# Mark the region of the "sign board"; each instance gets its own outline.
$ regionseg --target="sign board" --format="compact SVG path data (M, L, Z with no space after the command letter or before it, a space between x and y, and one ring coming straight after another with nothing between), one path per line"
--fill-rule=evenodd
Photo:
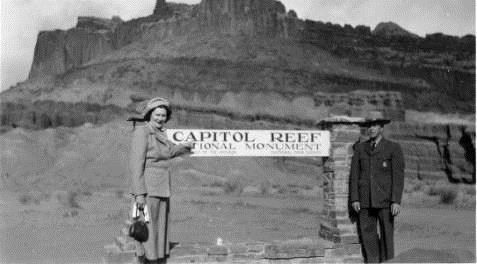
M329 131L314 130L222 130L196 129L167 129L167 134L168 138L175 143L193 142L192 156L210 157L215 156L296 156L329 156L330 148L330 135Z

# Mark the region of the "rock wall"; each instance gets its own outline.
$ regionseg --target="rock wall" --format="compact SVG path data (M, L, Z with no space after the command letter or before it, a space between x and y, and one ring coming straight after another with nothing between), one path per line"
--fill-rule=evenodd
M60 30L40 32L38 36L33 62L30 72L29 78L45 75L63 73L70 69L83 65L94 58L100 57L145 37L151 41L150 34L162 37L153 39L161 41L172 35L184 35L193 32L218 32L236 35L244 34L250 36L260 35L272 37L278 36L286 37L286 17L285 8L280 2L273 0L260 1L230 0L225 1L209 0L204 0L197 6L191 5L167 3L163 0L158 0L152 15L123 22L117 17L106 19L91 17L79 17L76 28L65 31Z
M406 160L406 176L411 178L433 180L442 179L454 182L475 183L475 128L461 125L441 125L419 124L411 124L400 122L394 122L386 128L388 136L401 144Z
M369 111L377 111L382 112L385 117L395 121L404 121L405 115L401 93L389 91L381 91L373 92L361 90L359 90L346 93L316 93L314 98L315 104L319 105L323 104L326 106L330 107L329 114L332 115L341 115L359 117L365 117Z
M113 31L119 24L123 23L122 19L121 18L116 16L111 19L107 19L94 17L85 17L81 16L79 17L78 18L76 28L79 28L91 31L100 31L98 30Z
M284 5L277 0L265 0L261 1L253 0L203 0L199 5L191 5L167 3L163 0L158 0L153 15L124 22L117 17L110 20L90 17L79 17L76 29L86 29L92 33L96 30L112 35L112 41L114 49L119 49L134 41L140 41L143 36L149 34L141 29L143 24L172 20L172 22L179 20L187 20L188 25L196 25L200 27L188 30L176 30L173 26L170 30L176 33L189 34L195 31L198 35L210 32L217 32L234 35L277 37L288 38L303 42L310 43L344 56L357 55L348 53L350 48L361 57L360 61L376 53L376 49L382 47L388 47L392 50L408 53L409 58L423 58L434 53L442 53L448 63L455 61L465 61L475 66L471 58L475 56L475 36L468 35L460 38L441 34L431 34L423 38L407 36L387 36L388 32L373 34L370 28L365 26L353 27L349 25L342 26L329 23L297 19L295 11L291 10L287 13ZM42 61L50 56L45 55L59 55L42 48L48 43L61 50L64 44L57 41L49 42L54 36L45 39L40 32L37 43L38 49L42 52L34 57L34 65L38 65ZM38 71L47 74L55 74L59 72L48 68L35 70L32 66L32 78ZM50 32L60 38L63 31ZM80 34L80 38L89 38L89 36ZM438 61L433 62L437 65L443 65ZM424 52L423 56L415 51ZM105 54L100 50L97 54ZM449 65L454 68L459 65ZM63 72L69 69L64 67ZM398 57L400 63L403 61Z
M29 74L29 78L41 77L45 75L60 74L66 71L82 65L94 58L109 54L113 49L112 35L110 31L103 29L92 31L90 27L97 27L97 24L89 24L82 20L81 27L65 31L58 30L54 31L44 31L39 33L37 43L35 47L33 63ZM85 28L86 24L89 27Z
M127 111L119 107L111 105L107 106L91 103L69 103L49 101L36 101L38 102L21 104L15 103L0 103L0 125L3 131L11 128L20 127L30 129L43 129L62 126L69 127L74 127L79 126L85 123L99 124L108 122L116 118L123 117Z
M237 1L233 0L203 0L199 5L199 20L201 25L212 30L218 30L230 34L235 35L239 34L251 36L255 36L259 35L271 37L288 37L287 32L287 15L285 7L281 2L274 0L264 0L260 1L254 0Z

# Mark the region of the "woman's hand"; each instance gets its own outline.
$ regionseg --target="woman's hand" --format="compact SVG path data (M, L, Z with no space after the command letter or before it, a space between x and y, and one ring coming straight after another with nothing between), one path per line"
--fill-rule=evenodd
M188 151L186 152L191 152L192 149L194 145L194 142L187 142L182 144L181 144L184 149Z
M145 208L146 202L145 195L137 195L135 198L135 202L137 203L138 207L138 209L143 210L144 206Z

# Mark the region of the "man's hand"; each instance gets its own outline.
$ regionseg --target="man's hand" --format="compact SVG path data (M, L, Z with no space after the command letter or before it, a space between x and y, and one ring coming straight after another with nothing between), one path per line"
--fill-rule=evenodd
M400 212L400 204L396 203L392 203L390 208L392 216L395 216L399 214Z
M351 205L354 211L355 210L358 214L360 210L360 202L356 201L351 203L353 204Z
M142 210L145 206L146 202L145 197L145 195L139 195L135 197L135 200L138 206L138 209Z

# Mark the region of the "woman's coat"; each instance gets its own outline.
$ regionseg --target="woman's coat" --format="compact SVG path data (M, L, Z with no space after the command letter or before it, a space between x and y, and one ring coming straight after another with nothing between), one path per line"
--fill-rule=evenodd
M131 193L135 195L147 194L149 196L170 197L171 193L171 182L169 166L169 160L173 158L188 152L184 146L176 145L167 139L165 132L155 128L147 123L145 125L135 127L132 137L129 166L130 173L132 180L132 188Z

